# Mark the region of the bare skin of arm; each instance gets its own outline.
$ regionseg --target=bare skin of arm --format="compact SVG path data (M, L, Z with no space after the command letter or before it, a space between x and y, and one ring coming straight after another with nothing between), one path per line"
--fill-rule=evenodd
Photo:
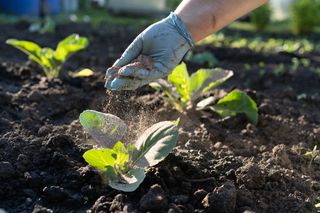
M253 10L262 5L268 2L268 0L184 0L178 7L175 12L182 20L188 28L195 43L196 42L215 32L219 30L233 21Z

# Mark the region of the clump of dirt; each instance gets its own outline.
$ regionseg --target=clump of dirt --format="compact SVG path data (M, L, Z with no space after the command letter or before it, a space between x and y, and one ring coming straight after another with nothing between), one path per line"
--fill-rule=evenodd
M123 67L123 69L126 68L141 68L145 69L150 70L153 68L154 62L152 57L144 55L139 55L137 59L136 59L131 63ZM121 74L121 71L120 72Z

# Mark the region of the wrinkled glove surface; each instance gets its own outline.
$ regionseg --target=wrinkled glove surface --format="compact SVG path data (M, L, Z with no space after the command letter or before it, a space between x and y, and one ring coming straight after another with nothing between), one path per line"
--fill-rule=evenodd
M150 26L137 36L133 42L129 46L118 60L114 63L112 67L107 70L106 77L105 88L113 90L134 90L152 81L167 76L179 64L186 53L192 47L193 43L191 36L187 28L180 18L173 13L171 13L168 17ZM140 58L140 55L143 55L147 57Z

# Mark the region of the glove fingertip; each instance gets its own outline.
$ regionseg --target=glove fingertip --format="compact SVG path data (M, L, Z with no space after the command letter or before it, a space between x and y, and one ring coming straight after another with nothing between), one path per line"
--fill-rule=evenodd
M121 87L125 84L125 80L117 78L113 80L110 85L111 90L117 90L121 89Z

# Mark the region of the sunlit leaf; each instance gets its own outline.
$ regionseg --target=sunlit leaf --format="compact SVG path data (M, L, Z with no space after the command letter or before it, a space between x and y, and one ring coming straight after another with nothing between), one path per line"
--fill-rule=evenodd
M73 73L73 77L89 77L93 75L94 73L95 72L90 69L86 68L84 69L83 69L78 72L74 74Z
M88 164L100 170L105 171L106 171L107 167L108 166L109 166L113 167L115 162L116 153L112 150L110 149L92 149L90 150L85 152L83 156L83 157Z
M245 93L239 90L233 90L233 91L226 95L225 97L218 101L218 103L213 106L213 107L217 113L224 117L237 115L239 113L244 113L249 120L251 122L256 125L258 121L258 110L255 102Z
M15 47L23 52L29 56L30 60L32 60L41 65L40 54L41 56L41 48L40 46L33 42L21 40L12 39L8 39L6 42L6 43Z
M86 110L80 114L80 123L84 128L95 140L101 148L109 148L113 147L115 143L121 140L127 131L127 127L125 123L121 119L116 116L92 110Z
M164 159L172 150L175 146L177 142L178 136L178 128L174 122L167 121L163 121L156 124L147 129L139 138L135 144L137 148L137 152L133 159L134 165L144 168L144 167L151 166L155 165Z
M214 97L211 96L197 103L196 108L198 110L204 110L210 107L215 103L217 99Z
M89 43L87 38L83 37L81 37L77 34L72 34L60 42L59 43L57 46L55 53L55 59L62 62L65 61L65 60L70 54L85 48L88 44Z
M50 68L54 66L55 66L54 55L54 51L50 48L42 48L40 54L41 65L45 67Z
M129 155L127 150L124 145L121 141L119 141L113 146L112 150L116 153L116 157L115 164L121 168L121 169L124 168L125 164L127 163L129 159Z
M182 63L176 67L168 77L168 81L174 85L178 93L180 94L181 98L182 101L186 102L190 100L190 78L187 69L186 64Z

